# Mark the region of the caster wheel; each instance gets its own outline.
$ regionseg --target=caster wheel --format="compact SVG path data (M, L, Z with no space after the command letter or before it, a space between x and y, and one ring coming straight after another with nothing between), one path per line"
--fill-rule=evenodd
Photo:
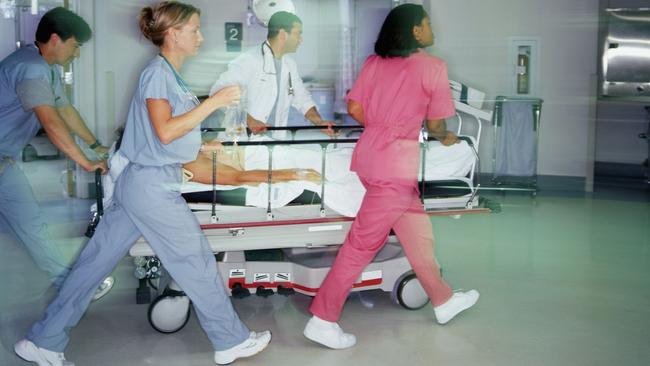
M403 307L409 310L416 310L422 308L429 302L429 298L413 272L408 272L398 279L393 290L392 295L394 301Z
M288 288L281 285L277 287L277 293L284 296L288 296L293 295L295 294L295 290L292 288Z
M256 290L256 294L257 296L261 296L265 298L274 294L275 292L271 289L266 289L262 286L258 286Z
M240 299L250 296L250 291L239 283L235 283L231 290L231 296L235 298Z
M148 318L150 325L157 331L166 334L175 333L184 327L187 323L190 317L191 311L189 298L183 292L166 290L163 294L155 299L150 305L148 311Z

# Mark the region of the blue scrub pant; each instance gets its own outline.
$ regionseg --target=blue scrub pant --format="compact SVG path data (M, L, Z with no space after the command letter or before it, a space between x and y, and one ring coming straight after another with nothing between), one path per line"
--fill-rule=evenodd
M47 307L45 317L35 324L26 337L40 347L62 353L69 340L69 332L78 322L87 308L98 285L127 253L129 249L140 236L144 237L155 252L171 276L191 299L200 323L217 352L244 342L249 336L250 331L241 321L233 308L217 269L214 256L196 218L177 190L181 182L180 166L155 167L130 164L121 174L116 185L113 203L106 211L92 238L85 246L60 290L57 298Z
M48 228L44 220L41 209L36 202L32 189L22 169L10 158L0 156L0 218L19 241L23 243L37 266L46 273L48 277L55 287L59 288L70 270L67 265L69 261L56 246L49 241Z

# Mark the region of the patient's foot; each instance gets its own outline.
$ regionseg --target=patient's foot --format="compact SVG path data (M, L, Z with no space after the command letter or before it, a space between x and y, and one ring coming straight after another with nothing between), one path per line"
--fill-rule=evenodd
M333 349L343 349L351 347L356 344L356 338L353 334L344 333L337 323L326 321L315 316L313 316L307 324L303 332L304 336L313 341Z
M438 324L445 324L448 322L461 312L470 308L476 303L479 297L479 292L475 290L471 290L466 292L455 292L448 301L441 305L434 307L434 310L436 317Z

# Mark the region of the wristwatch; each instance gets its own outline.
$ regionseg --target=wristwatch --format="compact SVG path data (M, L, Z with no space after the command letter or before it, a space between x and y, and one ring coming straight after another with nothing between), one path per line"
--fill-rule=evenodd
M88 147L93 150L100 146L101 146L101 142L98 140L97 140L92 144L88 146Z

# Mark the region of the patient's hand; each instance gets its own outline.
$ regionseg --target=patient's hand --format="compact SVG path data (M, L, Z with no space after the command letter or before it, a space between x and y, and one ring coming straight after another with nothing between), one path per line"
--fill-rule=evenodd
M322 178L321 174L316 171L312 169L293 169L295 175L295 179L294 180L304 181L308 181L313 183L320 184Z
M207 156L207 157L211 157L213 152L223 153L224 151L224 147L220 141L216 140L212 140L201 145L200 152L200 154Z

